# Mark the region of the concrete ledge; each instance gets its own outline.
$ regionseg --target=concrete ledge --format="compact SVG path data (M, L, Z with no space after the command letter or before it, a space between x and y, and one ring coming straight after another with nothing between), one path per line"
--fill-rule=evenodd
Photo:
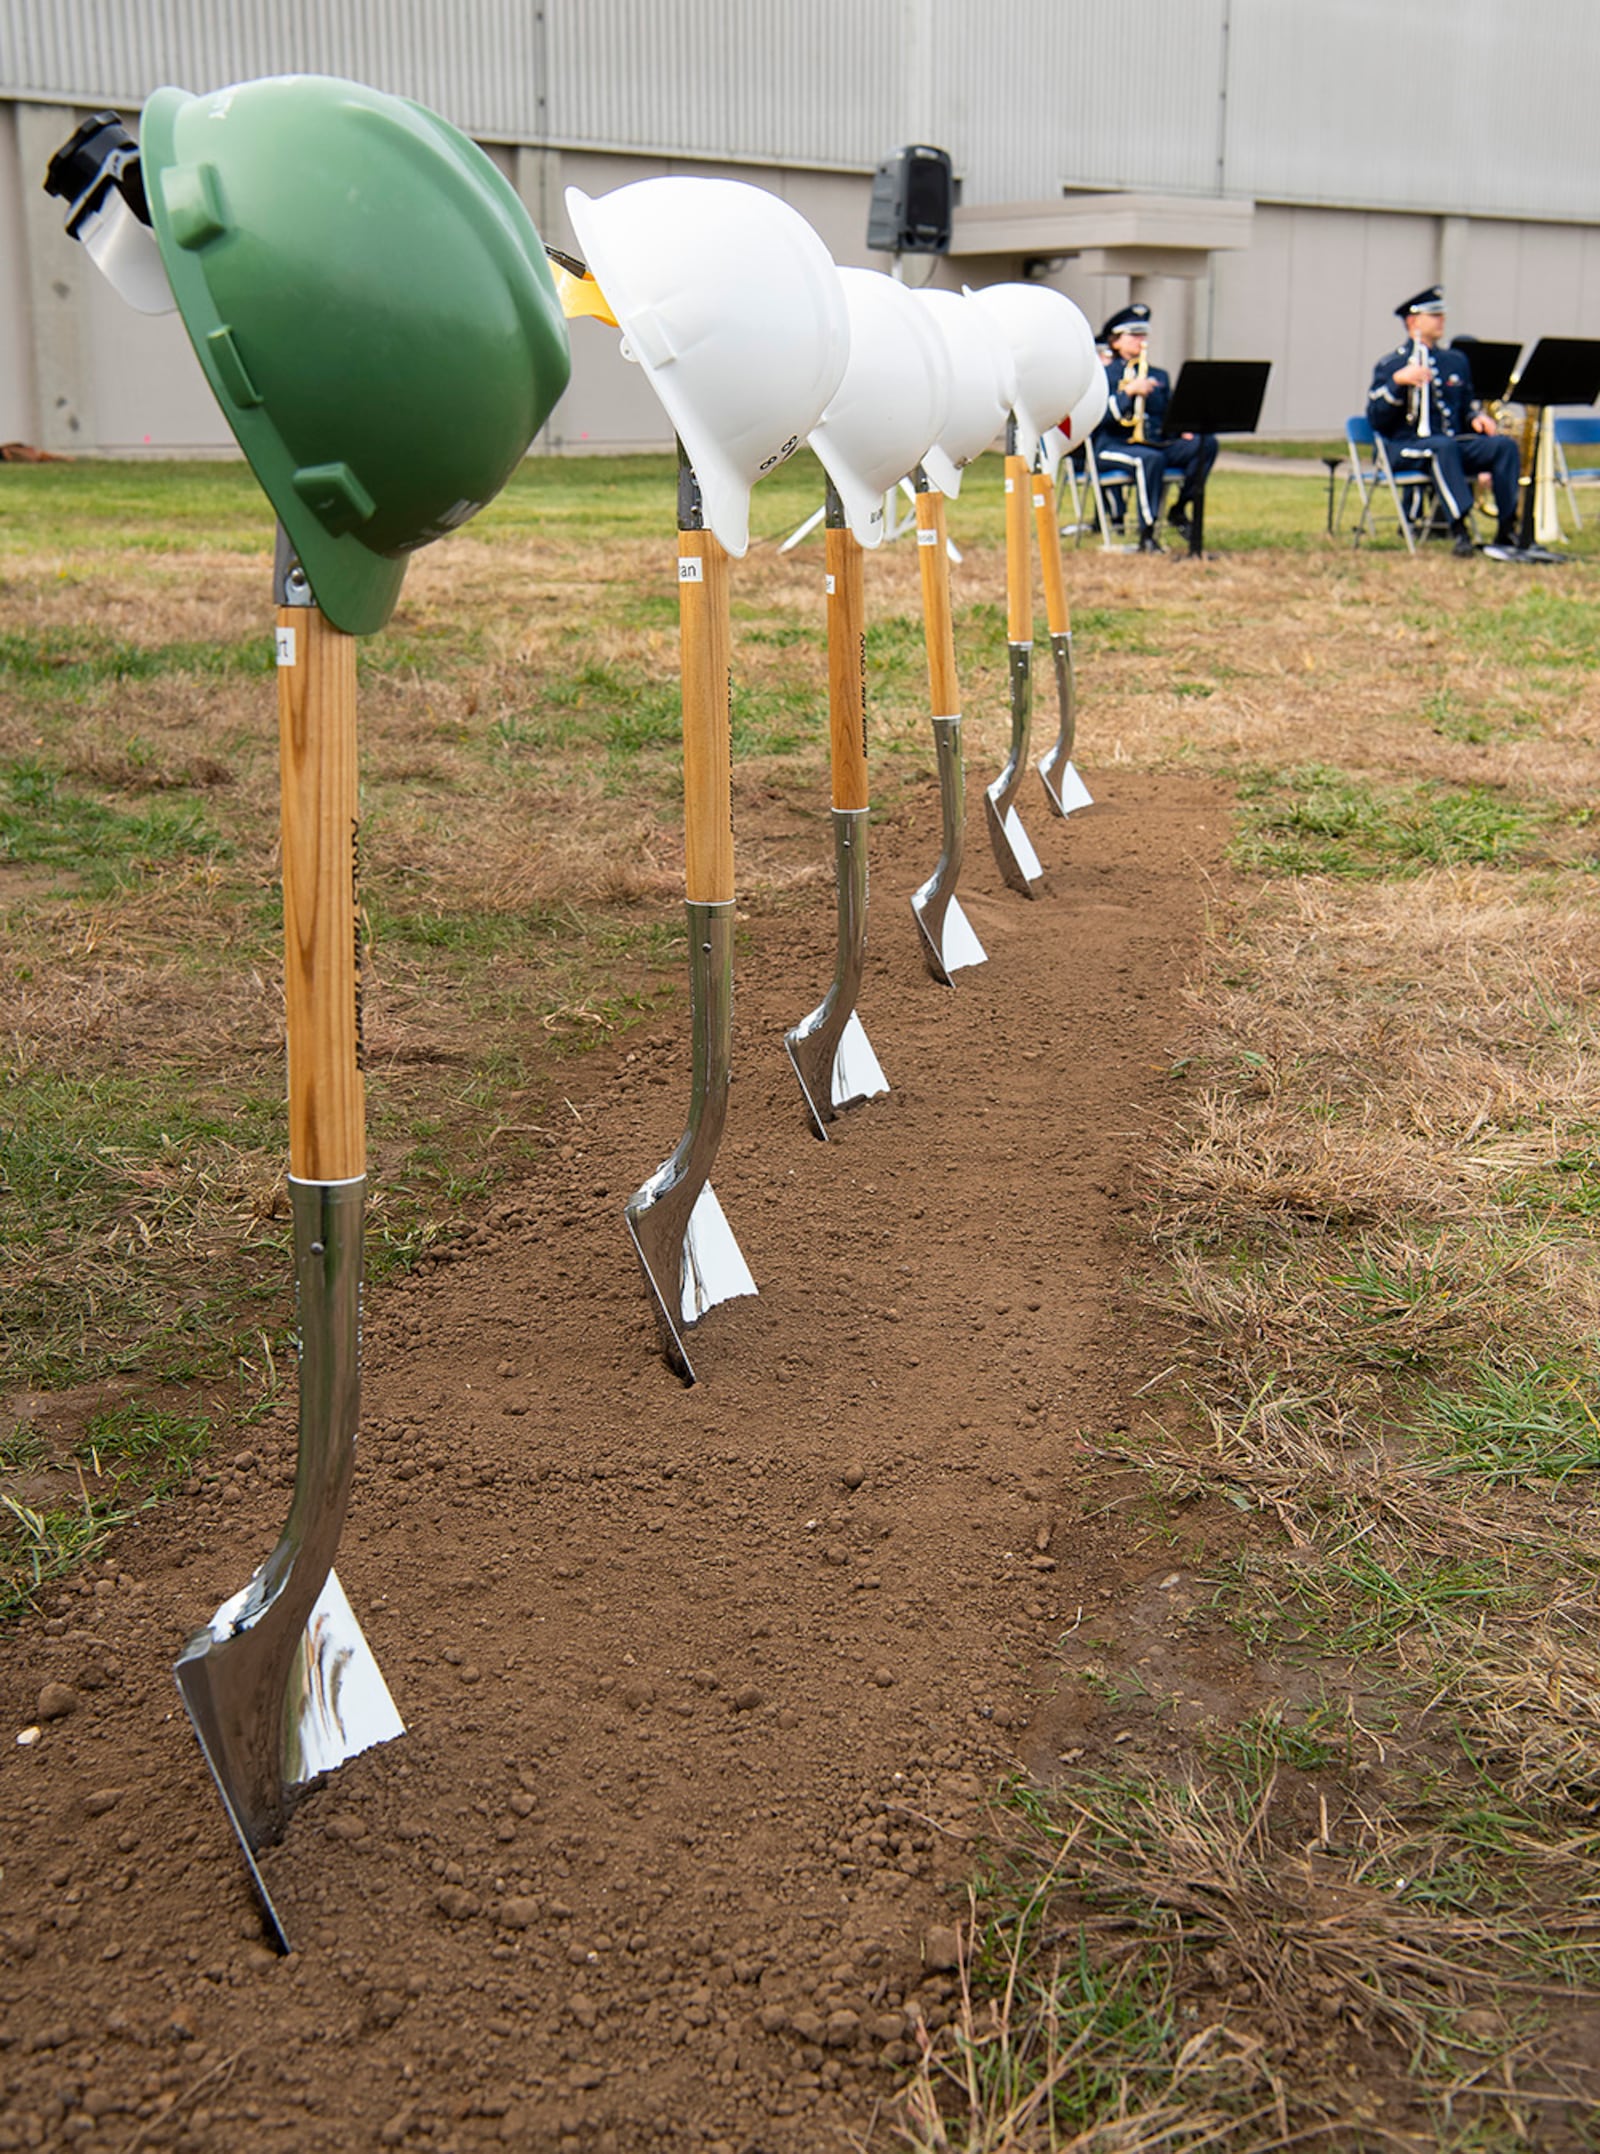
M1254 200L1121 192L1064 196L1054 200L979 205L954 211L951 251L953 255L1068 255L1131 250L1183 257L1246 248L1250 242L1255 204Z

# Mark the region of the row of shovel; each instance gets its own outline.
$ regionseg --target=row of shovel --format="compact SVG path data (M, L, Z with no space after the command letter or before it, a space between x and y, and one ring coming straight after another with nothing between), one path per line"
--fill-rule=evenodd
M750 488L809 440L826 470L830 729L840 948L833 986L786 1042L816 1131L884 1082L856 1013L868 899L863 553L884 538L884 497L903 483L913 492L943 824L939 863L912 900L930 968L943 983L984 955L955 895L963 848L963 755L943 504L970 460L1004 434L1011 754L985 796L989 835L1008 884L1030 894L1040 867L1015 809L1032 722L1030 501L1040 541L1061 728L1040 770L1057 813L1089 802L1073 765L1072 649L1053 499L1056 458L1097 424L1106 392L1085 318L1064 296L1030 284L919 294L876 272L837 269L811 226L777 196L729 181L665 177L567 203L585 260L557 255L555 281L525 209L483 152L425 108L334 77L276 76L206 94L155 91L135 142L113 113L94 114L56 154L44 184L67 203L67 227L129 304L152 314L176 308L218 401L280 519L275 575L291 1190L299 1332L299 1444L290 1514L268 1559L187 1643L176 1680L278 1947L290 1948L257 1858L285 1827L293 1791L404 1727L332 1566L350 1497L359 1409L365 1125L360 1006L355 637L381 630L397 600L410 552L461 525L503 485L567 383L567 315L614 323L660 399L681 445L678 544L692 1038L691 1098L684 1138L626 1209L670 1365L693 1381L682 1335L723 1299L755 1288L708 1179L726 1116L732 1012L733 856L730 745L730 561L747 551Z
M675 425L679 444L678 548L692 1057L688 1122L677 1148L631 1198L625 1213L669 1364L687 1384L696 1380L684 1335L721 1302L757 1289L709 1180L726 1119L731 1060L734 869L731 804L729 559L748 549L750 489L806 440L824 467L831 799L838 914L836 973L824 1001L788 1033L785 1043L818 1137L842 1109L888 1088L856 1010L864 958L868 898L864 550L880 546L900 486L913 496L943 833L938 865L911 900L931 972L943 983L985 955L956 897L964 845L964 773L944 505L968 463L1004 435L1010 755L983 798L991 842L1006 884L1029 896L1042 870L1014 804L1027 764L1032 704L1033 607L1029 516L1037 526L1060 711L1059 735L1040 767L1052 808L1063 816L1090 800L1072 761L1075 724L1071 635L1055 506L1055 472L1063 448L1089 434L1105 409L1106 384L1086 317L1065 295L1035 284L915 292L883 272L835 266L813 228L773 194L735 182L675 177L638 182L595 200L571 188L566 204L586 260L553 252L564 311L615 326Z

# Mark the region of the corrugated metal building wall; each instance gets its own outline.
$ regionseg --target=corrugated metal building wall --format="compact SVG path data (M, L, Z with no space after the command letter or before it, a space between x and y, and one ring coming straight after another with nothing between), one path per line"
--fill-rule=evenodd
M1215 255L1199 284L1152 277L1164 359L1192 350L1274 358L1267 427L1328 432L1356 402L1397 293L1443 274L1461 325L1490 336L1600 331L1600 132L1589 123L1600 87L1600 10L1593 0L1542 0L1535 65L1526 18L1492 0L1324 0L1141 0L1134 29L1125 0L484 0L0 0L0 435L29 433L123 448L223 439L171 325L115 329L86 287L62 316L53 288L77 268L36 183L63 108L136 107L164 80L199 88L295 68L351 75L428 102L495 150L551 238L563 237L562 184L600 191L652 170L717 165L777 189L812 218L841 260L864 261L865 175L900 140L942 141L956 158L965 206L1060 201L1064 188L1256 201L1249 250ZM657 438L660 421L635 377L585 339L583 374L551 430L551 446ZM1127 277L1073 258L1049 275L1095 316L1127 295ZM988 256L942 265L942 280L1018 275L1022 259ZM52 402L50 381L75 353L82 394ZM121 346L114 366L98 348L104 332Z

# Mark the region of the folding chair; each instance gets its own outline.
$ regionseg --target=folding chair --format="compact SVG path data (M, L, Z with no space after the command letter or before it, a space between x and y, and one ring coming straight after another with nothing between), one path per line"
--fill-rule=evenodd
M1121 541L1126 509L1125 495L1134 484L1133 478L1103 473L1098 465L1092 438L1085 443L1085 469L1102 537L1102 550L1115 550ZM1185 476L1180 466L1163 468L1161 487L1163 497L1168 481ZM1108 496L1117 496L1115 506L1108 505ZM1085 526L1079 525L1080 536Z
M1354 530L1352 543L1358 545L1364 536L1373 535L1373 513L1383 491L1388 492L1407 551L1415 553L1418 530L1425 536L1437 501L1432 469L1405 470L1390 461L1387 444L1364 416L1347 418L1345 429L1350 468L1340 502L1338 521L1342 523L1346 495L1354 485L1362 509ZM1422 514L1426 503L1428 516Z
M1581 529L1581 515L1575 493L1576 488L1600 485L1600 464L1590 463L1571 466L1566 452L1569 448L1588 449L1600 448L1600 417L1563 417L1558 414L1554 420L1555 470L1557 483L1564 491L1577 528Z
M1085 526L1082 492L1088 483L1085 467L1086 445L1080 445L1061 457L1058 470L1056 493L1057 518L1062 534L1081 536L1084 530L1093 526Z

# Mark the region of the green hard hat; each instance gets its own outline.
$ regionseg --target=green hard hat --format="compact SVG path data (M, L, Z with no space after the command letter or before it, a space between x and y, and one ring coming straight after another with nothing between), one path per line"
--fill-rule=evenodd
M570 364L565 324L540 239L515 192L481 149L428 109L343 79L284 75L196 97L169 87L152 94L141 118L141 162L158 245L191 341L237 439L284 525L321 609L337 627L357 635L380 629L394 608L410 552L465 522L500 490L567 383Z

